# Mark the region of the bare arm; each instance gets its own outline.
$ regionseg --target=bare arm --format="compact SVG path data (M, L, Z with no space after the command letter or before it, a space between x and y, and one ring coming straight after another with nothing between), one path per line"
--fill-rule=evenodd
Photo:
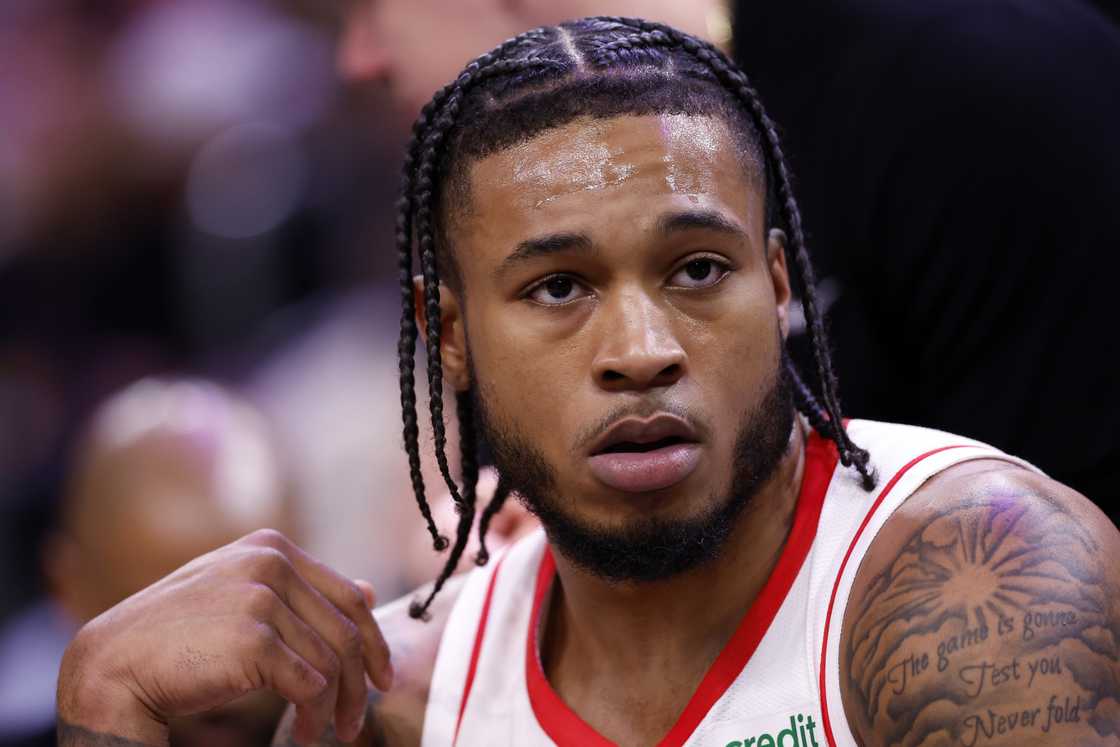
M1120 533L1087 500L1057 483L1014 467L988 465L984 470L973 466L930 482L889 519L860 568L846 612L841 643L841 679L845 712L854 734L865 745L1095 746L1120 745Z

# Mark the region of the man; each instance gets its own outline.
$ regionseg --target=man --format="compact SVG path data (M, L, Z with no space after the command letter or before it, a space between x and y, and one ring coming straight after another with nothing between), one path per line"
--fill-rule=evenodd
M274 533L257 533L192 562L85 627L67 653L59 682L60 744L164 745L167 718L212 707L253 689L274 689L296 706L276 737L279 744L716 744L737 747L916 744L1117 744L1120 740L1117 584L1120 535L1085 498L990 447L944 433L842 418L789 175L773 125L742 75L715 49L671 28L636 20L599 18L530 31L473 62L421 115L409 153L398 240L402 264L401 374L406 446L418 475L413 359L418 320L426 336L437 461L445 463L442 382L455 390L464 453L462 485L448 481L461 515L448 569L459 560L475 513L476 424L491 444L501 481L538 513L544 527L484 568L377 611L376 623L366 611L372 597ZM800 269L820 376L819 393L812 393L783 354L791 293L786 251ZM411 279L413 244L420 250L421 278ZM365 674L382 693L366 702ZM425 516L424 484L413 484Z
M918 424L968 435L1020 455L1092 499L1119 521L1111 494L1120 474L1120 440L1112 437L1110 423L1120 416L1120 377L1113 376L1117 356L1102 355L1100 340L1110 337L1111 287L1117 264L1108 248L1120 232L1120 185L1114 177L1120 167L1120 76L1120 32L1083 0L928 1L919 3L886 3L864 0L766 2L587 0L443 3L438 0L351 0L338 55L340 71L352 80L381 85L411 121L427 98L468 59L516 31L593 13L648 16L732 48L783 129L786 153L797 175L808 243L814 255L848 409L865 417ZM804 366L810 365L810 344L795 305L790 354ZM958 273L969 265L966 283Z

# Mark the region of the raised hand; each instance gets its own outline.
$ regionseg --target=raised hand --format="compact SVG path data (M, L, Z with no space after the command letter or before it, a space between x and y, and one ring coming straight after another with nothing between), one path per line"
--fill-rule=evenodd
M389 649L370 611L373 601L370 587L347 579L305 553L279 532L263 529L198 558L97 617L81 629L65 653L59 680L60 745L129 744L166 745L169 719L215 708L256 689L271 689L296 706L297 718L293 733L300 742L311 742L331 724L340 740L351 741L361 732L368 693L366 673L377 689L388 690L393 678Z

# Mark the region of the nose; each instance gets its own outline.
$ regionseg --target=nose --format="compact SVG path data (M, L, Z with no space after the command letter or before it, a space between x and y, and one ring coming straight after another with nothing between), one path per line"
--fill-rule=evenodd
M346 80L357 83L375 81L383 79L389 70L389 57L385 48L378 43L374 29L372 14L372 2L354 2L345 13L341 37L336 54L336 67L340 75Z
M603 343L593 363L593 375L598 386L606 391L639 391L670 386L682 378L686 371L687 356L664 310L643 294L634 294L627 297L620 297L611 309L603 308L600 313L606 312L601 320L603 332Z

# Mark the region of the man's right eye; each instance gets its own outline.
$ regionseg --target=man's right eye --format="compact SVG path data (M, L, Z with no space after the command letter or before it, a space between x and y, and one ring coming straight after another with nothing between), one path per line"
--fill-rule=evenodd
M570 276L566 275L553 275L542 280L534 286L526 293L525 298L541 305L552 306L564 305L587 295L586 291L580 283Z

